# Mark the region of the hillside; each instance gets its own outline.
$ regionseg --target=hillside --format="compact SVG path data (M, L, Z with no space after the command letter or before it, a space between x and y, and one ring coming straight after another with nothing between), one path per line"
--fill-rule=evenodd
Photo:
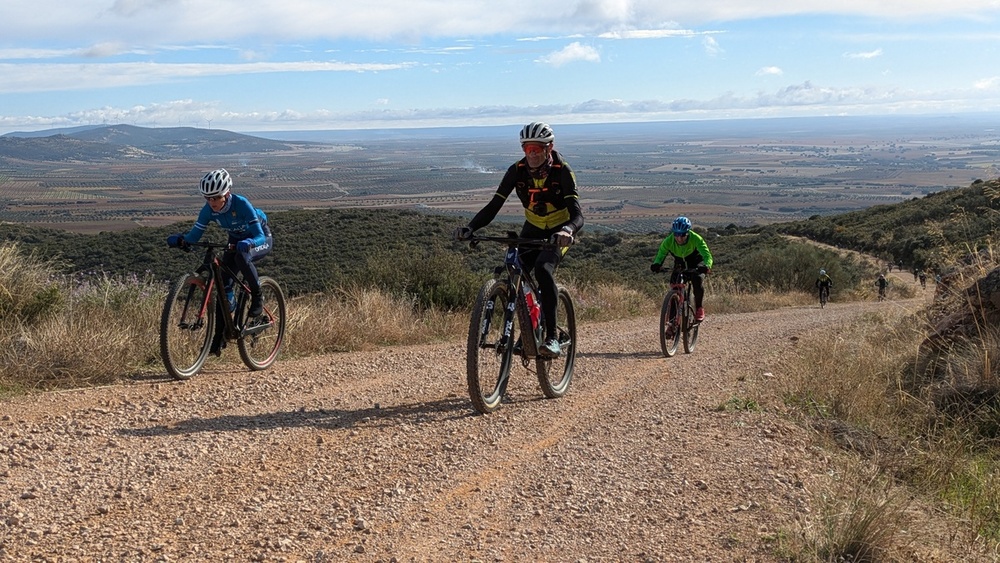
M892 205L879 205L863 210L829 216L814 216L807 220L779 224L768 228L783 233L802 236L818 241L882 257L887 262L912 268L942 272L952 268L956 259L974 253L987 245L1000 225L1000 178L986 181L978 180L967 187L948 190Z
M276 240L274 252L260 263L261 270L281 281L290 296L323 291L353 283L388 284L390 289L414 293L416 283L449 285L492 270L500 258L498 248L487 245L474 249L451 240L452 229L465 223L461 218L410 211L319 209L268 213ZM156 280L168 280L196 266L200 257L165 247L167 234L189 230L191 221L160 228L139 228L126 231L85 235L0 223L0 240L17 241L24 249L59 261L62 271L73 275L105 272L115 276L147 275ZM811 291L816 271L826 267L840 282L836 291L848 290L860 280L875 276L875 270L853 258L839 259L837 253L786 240L774 232L748 235L739 230L701 231L708 236L716 265L715 278L752 290L762 287ZM585 228L561 265L559 275L583 284L609 283L626 285L651 294L661 291L661 279L647 272L664 235L657 233L638 235ZM476 288L471 282L465 291L437 304L446 308L468 306ZM520 225L497 221L483 231L498 235L507 230L519 230ZM206 236L220 241L224 235L213 225Z
M307 143L288 143L222 130L185 127L148 128L120 124L71 130L49 136L8 134L0 137L0 159L9 158L32 161L74 161L89 162L141 158L166 158L216 156L249 153L265 153L292 149Z

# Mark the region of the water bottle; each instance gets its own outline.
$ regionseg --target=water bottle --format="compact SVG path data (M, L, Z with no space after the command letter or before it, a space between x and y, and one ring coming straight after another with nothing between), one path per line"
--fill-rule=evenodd
M230 312L235 311L236 305L234 291L231 287L226 290L227 301L229 308Z
M529 286L526 283L523 287L523 290L533 329L537 330L540 316L540 309L539 304Z

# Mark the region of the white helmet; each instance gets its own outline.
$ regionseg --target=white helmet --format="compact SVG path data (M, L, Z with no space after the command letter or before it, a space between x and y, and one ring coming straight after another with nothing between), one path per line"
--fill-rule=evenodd
M821 269L819 272L820 275L826 275L826 273L825 269Z
M554 133L548 124L541 122L533 122L524 126L520 133L520 143L535 142L546 144L550 143L554 141Z
M230 175L226 169L219 169L208 173L202 179L200 185L200 190L203 196L208 197L223 196L228 194L232 186L232 181Z

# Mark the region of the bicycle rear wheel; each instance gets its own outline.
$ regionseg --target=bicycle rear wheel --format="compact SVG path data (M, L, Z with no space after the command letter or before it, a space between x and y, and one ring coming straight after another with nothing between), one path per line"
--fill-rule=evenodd
M670 357L674 356L678 349L681 338L681 327L678 321L681 304L681 296L674 291L670 291L665 297L661 308L660 319L660 341L662 351L665 357Z
M570 293L564 287L558 287L558 301L556 311L557 338L560 346L560 355L555 358L547 358L537 357L536 362L537 376L544 395L548 398L555 398L562 397L568 390L571 383L577 345L575 313L573 302Z
M247 320L241 337L237 341L240 356L247 367L254 371L267 369L276 360L283 343L286 324L286 304L284 295L279 285L274 279L265 276L260 278L260 286L265 310L261 316ZM239 312L240 318L247 318L247 309ZM249 308L249 299L243 299L245 306Z
M208 292L208 282L204 277L188 274L181 277L170 287L161 316L160 331L160 350L162 359L169 374L176 379L187 379L198 373L208 357L215 324L215 308L214 300Z
M519 339L517 323L511 322L511 332L508 338L504 338L504 328L509 300L507 283L492 278L483 285L476 300L471 317L467 342L467 382L469 395L474 408L480 413L485 414L492 412L499 407L507 386L513 357L513 343Z
M683 346L685 353L693 353L697 342L700 324L694 320L696 311L693 301L689 300L684 304L685 311L683 317Z

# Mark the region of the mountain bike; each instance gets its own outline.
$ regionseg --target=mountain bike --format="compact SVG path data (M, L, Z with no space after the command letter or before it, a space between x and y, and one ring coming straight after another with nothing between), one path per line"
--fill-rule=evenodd
M696 309L692 296L691 278L709 271L706 267L700 266L696 268L674 268L671 273L671 288L665 296L661 307L660 320L660 341L662 351L665 357L671 357L675 355L682 340L685 353L690 353L694 351L697 341L700 322L695 320Z
M825 308L829 298L829 287L820 287L819 296L819 300L821 308Z
M544 316L539 305L537 286L529 274L521 266L520 251L527 248L554 249L556 245L546 240L520 238L512 232L506 237L473 236L469 242L473 248L480 242L495 242L507 246L503 265L494 270L495 277L484 282L477 296L471 317L467 343L467 381L470 398L476 411L485 415L496 410L505 394L512 366L516 358L530 372L533 366L543 393L548 398L562 397L568 391L572 378L577 345L575 312L572 297L566 288L558 286L556 315L557 337L561 351L559 357L551 358L538 354L544 340Z
M881 301L885 300L886 296L886 288L885 286L881 286L878 288L878 292L877 301L881 302Z
M259 278L264 306L263 314L256 317L249 317L250 289L240 274L232 272L221 262L220 253L233 250L230 245L208 242L188 243L187 247L203 247L205 251L202 263L195 272L180 276L170 287L162 312L160 327L160 350L162 359L169 374L177 379L185 380L198 373L210 354L214 335L219 330L224 342L236 340L242 361L252 370L265 370L276 360L283 343L286 326L286 301L281 288L274 279L264 276ZM228 297L224 282L225 274L234 279L232 300Z

